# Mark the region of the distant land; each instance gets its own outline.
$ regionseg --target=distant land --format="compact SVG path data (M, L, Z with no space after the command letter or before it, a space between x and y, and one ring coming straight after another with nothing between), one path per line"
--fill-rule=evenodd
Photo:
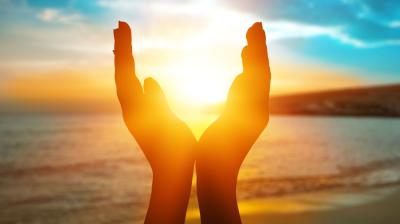
M270 108L271 114L278 115L288 115L345 116L369 116L392 117L400 117L400 84L393 85L361 87L356 87L344 89L329 90L316 92L300 93L288 95L272 96L270 102ZM106 98L103 100L89 98L84 101L80 101L67 98L61 101L31 102L18 101L10 102L0 101L0 114L69 114L120 113L120 109L116 95L115 98ZM224 104L216 104L202 109L204 113L219 114L222 110Z
M311 93L297 94L271 97L270 106L271 114L290 115L315 115L338 116L371 116L394 117L400 117L400 84L393 85L366 87L352 88Z

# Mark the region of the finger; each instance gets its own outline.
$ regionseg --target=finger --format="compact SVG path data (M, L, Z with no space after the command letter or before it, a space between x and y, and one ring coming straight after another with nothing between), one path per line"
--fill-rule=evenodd
M225 108L229 110L235 110L242 100L243 95L247 92L249 92L245 87L246 82L245 81L245 76L242 74L241 74L237 76L233 82L229 90L228 95L226 106Z
M135 70L134 59L132 54L131 39L131 31L128 24L124 22L119 22L118 28L114 30L114 37L115 41L114 46L115 61L114 59L115 67L115 78L117 90L117 94L124 114L131 113L138 105L143 94L141 85L135 74Z
M246 73L265 74L266 71L269 72L269 64L267 52L266 41L266 37L261 22L256 22L249 28L246 34L246 37L248 45L243 49L242 54L243 69Z
M243 72L246 74L250 73L251 71L252 64L250 63L252 62L251 59L251 55L249 55L249 51L248 46L245 46L242 51L241 58L242 56Z
M267 106L269 96L270 84L270 72L267 48L266 43L266 36L262 26L262 22L257 22L252 25L248 30L246 34L247 43L248 45L244 47L242 52L243 74L245 78L243 82L241 91L247 93L242 93L245 97L247 104L251 106L249 108L253 110L255 107L260 108L253 111L261 111L264 113Z
M247 44L250 46L265 47L265 41L266 39L264 30L261 22L256 22L249 28L246 34Z
M148 102L154 111L155 112L159 112L160 114L164 114L166 110L169 110L169 108L167 100L164 93L161 88L157 81L152 78L146 78L144 82L144 93L146 98L146 102Z
M132 39L131 34L131 30L129 26L126 22L119 21L118 24L118 28L114 30L115 45L114 46L114 53L119 54L117 55L126 54L131 54L132 52L131 39Z

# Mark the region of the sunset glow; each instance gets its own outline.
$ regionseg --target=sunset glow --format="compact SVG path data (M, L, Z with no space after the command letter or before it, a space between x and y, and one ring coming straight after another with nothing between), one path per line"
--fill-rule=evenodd
M0 223L22 223L61 224L84 223L206 224L277 223L314 224L326 223L349 224L349 220L367 224L400 223L400 149L400 0L96 0L0 0L0 207Z
M395 58L399 42L392 34L399 31L395 19L371 8L362 15L371 21L379 16L390 25L382 25L382 36L372 37L368 29L346 21L339 17L327 22L312 18L320 16L313 10L314 14L298 11L286 11L281 3L247 3L220 1L189 1L184 3L177 1L116 1L100 0L96 1L4 1L0 3L2 31L0 37L2 49L0 67L0 101L7 106L0 108L6 111L43 109L43 105L50 110L58 111L61 98L66 108L81 111L98 111L118 111L113 83L113 40L112 31L119 20L127 21L132 27L133 49L138 77L141 81L150 76L159 81L173 109L184 116L192 108L203 108L224 102L231 82L242 71L241 51L245 44L245 30L255 21L262 21L266 32L272 74L271 95L340 88L372 84L388 83L399 80L399 68ZM356 14L363 9L355 2L347 1L339 6ZM322 4L298 5L299 9L317 7L323 13L329 6Z

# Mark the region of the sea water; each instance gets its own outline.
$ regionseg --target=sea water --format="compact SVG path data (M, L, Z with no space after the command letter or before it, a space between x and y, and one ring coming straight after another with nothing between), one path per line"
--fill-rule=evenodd
M119 115L0 115L0 223L141 223L145 215L151 188L152 173L150 167ZM293 195L302 193L341 189L363 190L373 188L384 188L390 186L400 186L400 119L388 118L355 118L333 117L272 116L268 126L253 147L243 164L239 176L237 192L239 201ZM195 185L191 196L195 198Z

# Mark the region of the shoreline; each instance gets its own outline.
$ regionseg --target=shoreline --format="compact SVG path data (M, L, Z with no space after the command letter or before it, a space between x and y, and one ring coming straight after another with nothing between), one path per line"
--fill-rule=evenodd
M368 224L396 224L400 222L400 213L398 209L400 206L400 186L388 187L358 191L352 190L340 190L324 191L312 193L304 193L290 196L274 197L269 198L240 201L239 206L243 224L250 224L272 223L277 224ZM197 208L189 208L187 215L187 223L192 224L200 224L199 214Z

